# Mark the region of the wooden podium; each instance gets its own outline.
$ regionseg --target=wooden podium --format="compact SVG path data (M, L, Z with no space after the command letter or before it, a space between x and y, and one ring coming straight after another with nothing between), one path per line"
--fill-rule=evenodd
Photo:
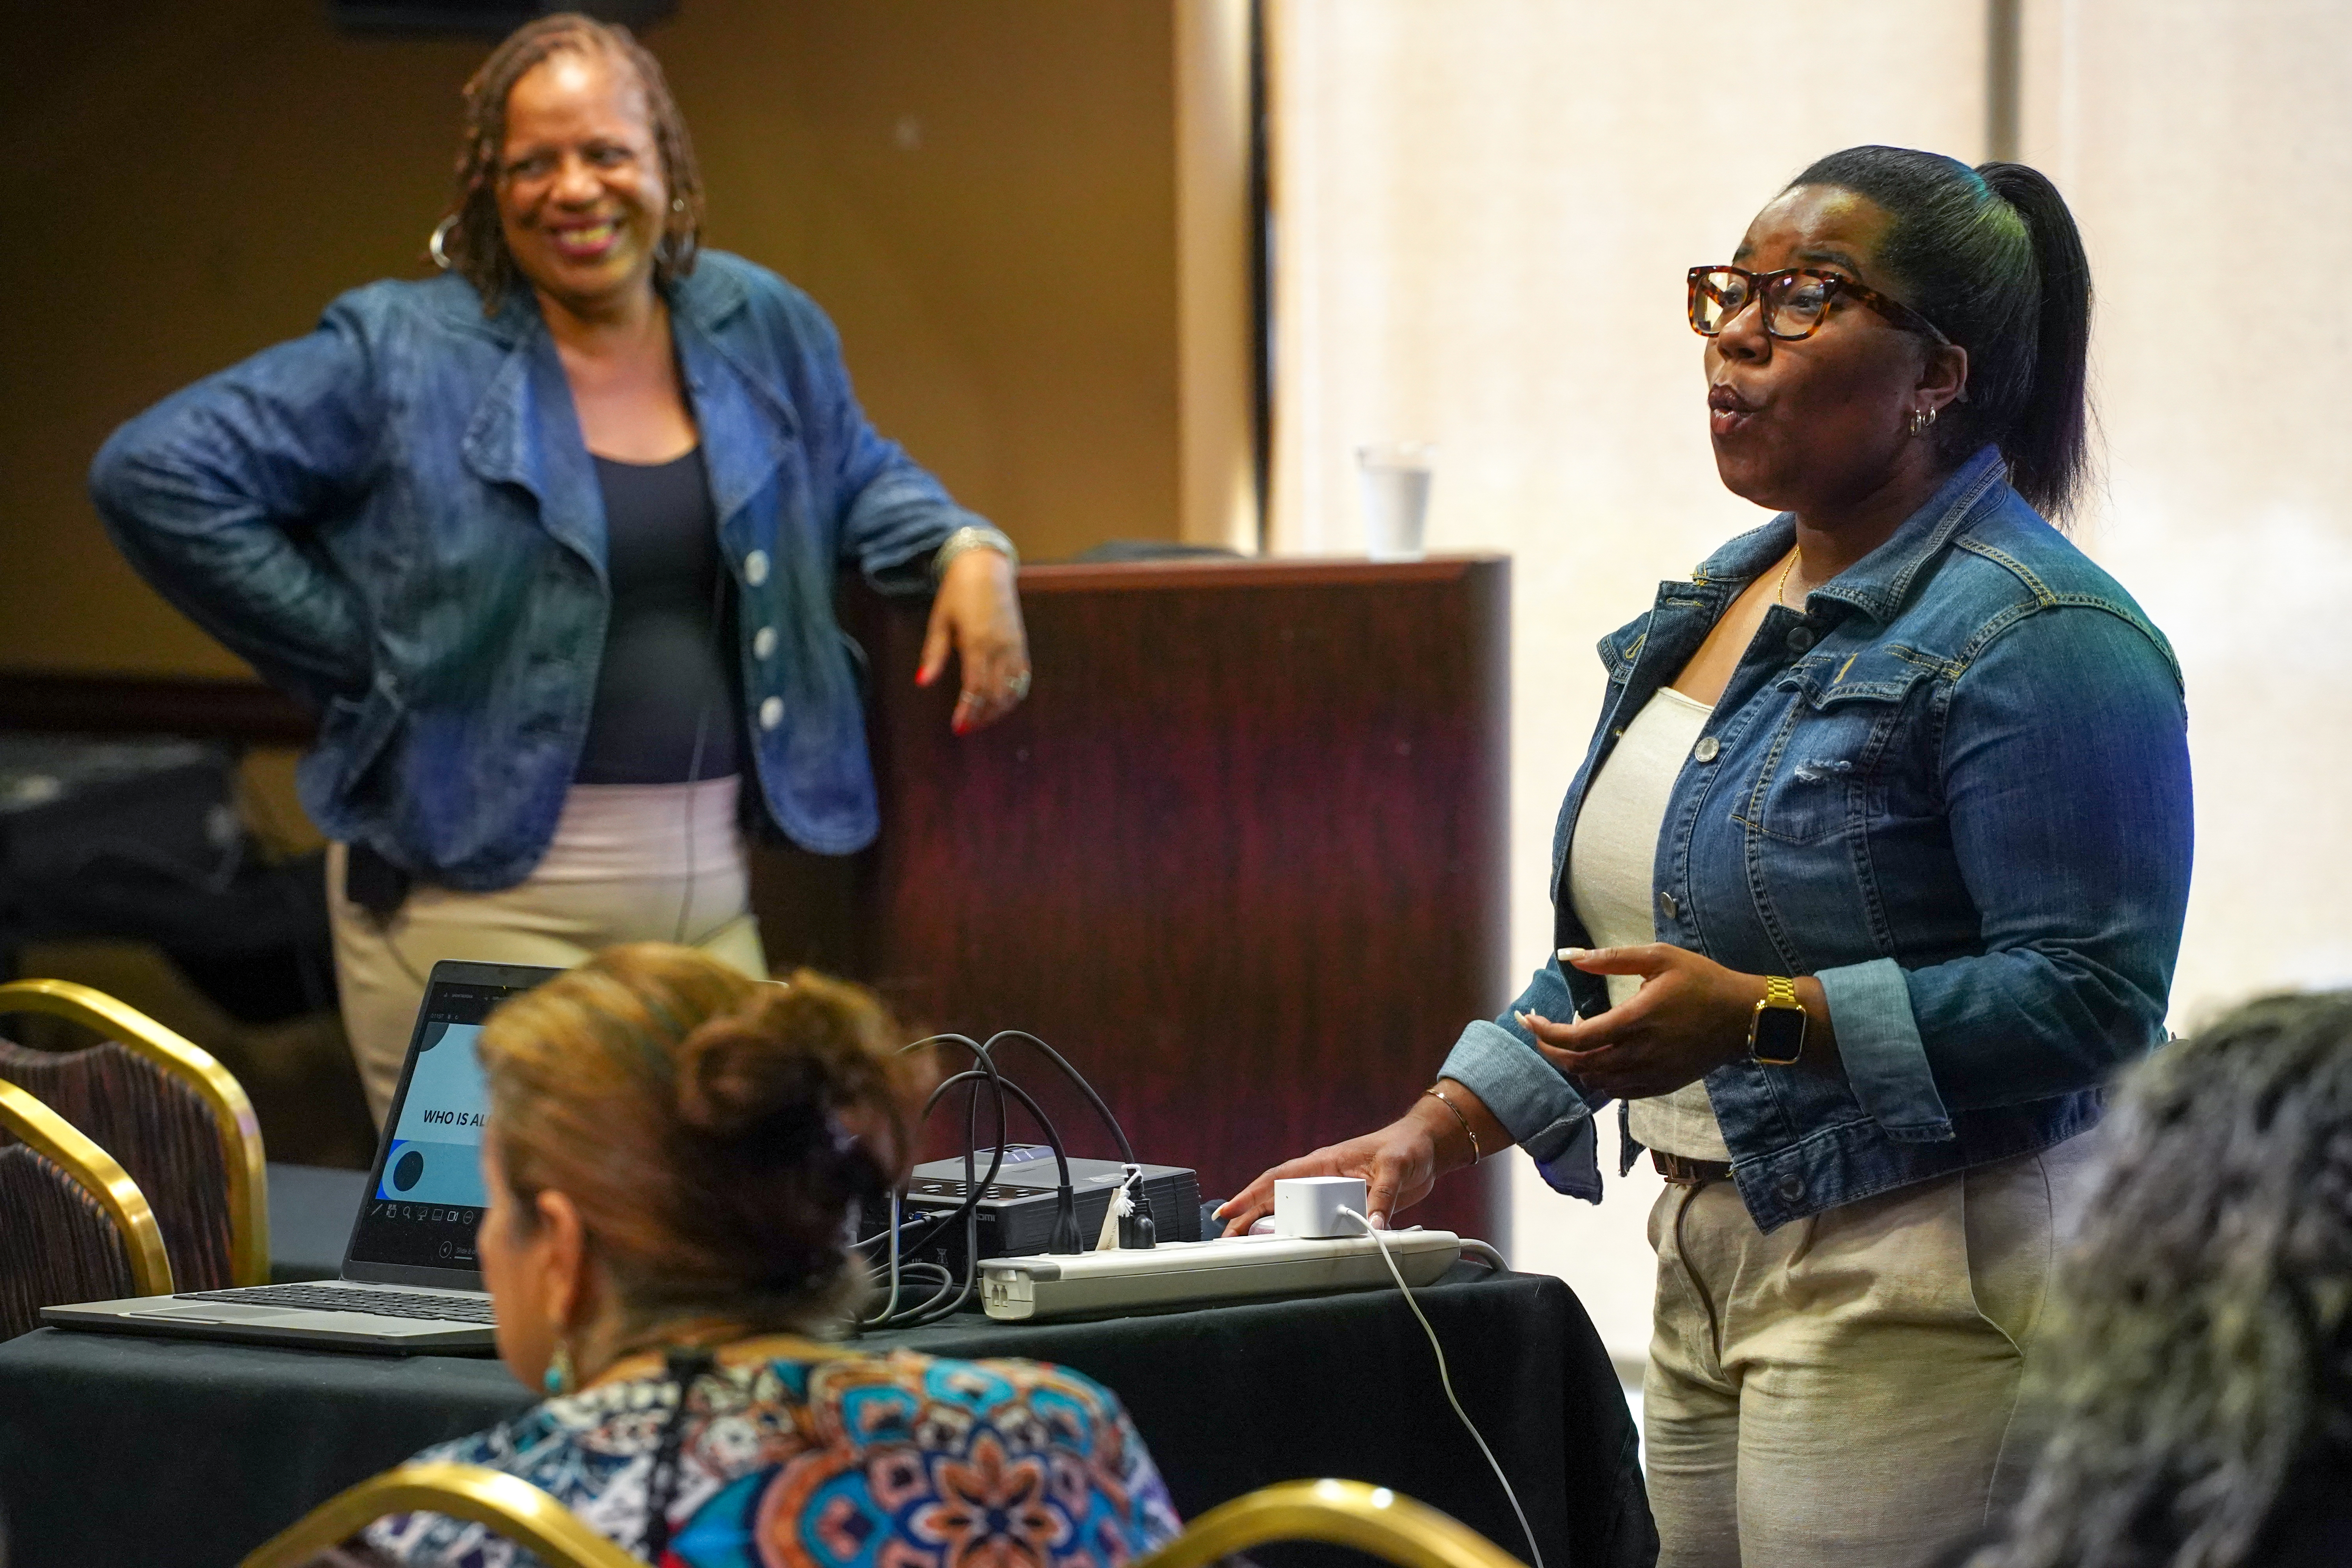
M1409 563L1256 561L1026 567L1019 582L1035 668L1033 697L997 728L960 739L948 732L955 683L913 688L926 606L851 589L844 618L869 654L875 689L869 721L884 822L878 844L847 862L763 850L754 898L776 966L811 962L875 984L913 1025L972 1034L1026 1028L1070 1058L1106 1097L1145 1162L1197 1167L1207 1196L1228 1195L1271 1163L1391 1120L1428 1083L1462 1026L1506 1000L1508 560L1468 556ZM1109 1138L1039 1058L1015 1053L1005 1064L1040 1099L1075 1152L1110 1156ZM1455 1177L1412 1217L1483 1236L1490 1231L1484 1182ZM961 1119L941 1108L931 1148L961 1147Z

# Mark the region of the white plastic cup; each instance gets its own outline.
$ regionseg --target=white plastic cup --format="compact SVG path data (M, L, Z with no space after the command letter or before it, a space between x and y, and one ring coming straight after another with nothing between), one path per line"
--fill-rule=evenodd
M1435 447L1428 442L1378 442L1358 447L1358 464L1368 554L1375 561L1415 561L1423 557L1425 526Z

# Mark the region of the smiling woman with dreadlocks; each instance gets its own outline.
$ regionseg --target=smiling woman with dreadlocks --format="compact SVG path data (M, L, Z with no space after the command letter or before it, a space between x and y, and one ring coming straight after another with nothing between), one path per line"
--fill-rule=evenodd
M455 198L430 242L440 279L371 285L334 302L317 329L184 390L117 431L93 465L93 497L125 555L162 593L269 679L322 712L318 744L299 773L304 807L330 837L331 899L343 1016L379 1116L394 1084L427 969L445 956L565 966L615 941L682 940L761 973L739 822L769 822L808 850L844 855L872 840L877 821L855 668L831 609L836 568L854 564L880 587L936 592L919 682L960 657L959 731L994 721L1024 699L1030 680L1010 545L867 424L851 391L834 327L808 298L758 266L698 246L704 196L688 132L655 59L623 29L569 14L532 21L503 42L467 85Z

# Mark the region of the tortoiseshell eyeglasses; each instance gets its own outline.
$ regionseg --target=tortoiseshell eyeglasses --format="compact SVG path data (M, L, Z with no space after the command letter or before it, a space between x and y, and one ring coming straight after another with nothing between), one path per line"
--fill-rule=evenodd
M1768 336L1782 341L1801 341L1813 335L1825 319L1832 300L1843 293L1876 311L1898 328L1923 332L1939 345L1950 346L1946 335L1917 310L1839 274L1817 268L1795 268L1760 274L1733 266L1701 266L1688 272L1688 312L1693 330L1712 338L1753 299L1759 303L1763 329Z

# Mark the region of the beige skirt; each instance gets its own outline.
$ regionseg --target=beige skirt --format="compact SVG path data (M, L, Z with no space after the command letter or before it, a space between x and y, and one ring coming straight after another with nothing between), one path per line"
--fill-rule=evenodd
M429 970L437 961L457 960L572 967L609 944L651 940L681 942L759 978L767 973L756 921L750 910L748 868L737 813L740 780L732 775L688 785L575 785L568 795L550 849L524 883L495 893L467 893L419 883L394 914L383 921L343 898L346 846L331 844L327 860L328 899L343 1019L373 1112L380 1123L394 1090Z

